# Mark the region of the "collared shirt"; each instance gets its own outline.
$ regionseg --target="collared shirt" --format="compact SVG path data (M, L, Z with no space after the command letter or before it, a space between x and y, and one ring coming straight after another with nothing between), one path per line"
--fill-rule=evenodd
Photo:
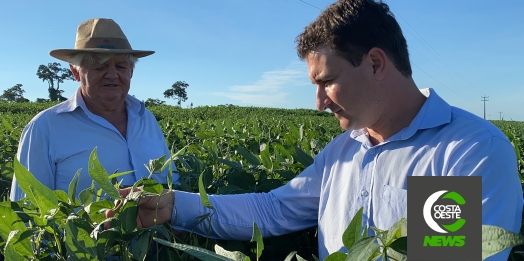
M70 183L77 170L81 169L77 191L81 191L92 184L92 180L88 173L88 162L91 151L96 147L99 161L109 174L133 170L135 172L116 178L122 180L122 185L132 185L141 178L149 176L149 172L144 165L149 163L150 159L156 159L164 155L168 158L170 153L161 130L153 114L145 108L144 104L128 94L125 101L128 118L126 138L125 139L113 125L103 118L90 112L87 108L78 87L75 94L66 101L41 112L32 119L24 129L21 136L17 156L21 163L44 185L54 190L63 190L67 192ZM10 200L17 200L25 196L13 177ZM167 183L168 168L162 173L152 175L153 179L162 184ZM174 175L173 180L177 182L178 176Z
M403 217L407 217L407 176L482 176L482 224L498 226L517 233L521 225L523 201L522 191L518 176L515 151L505 135L494 125L466 111L450 106L431 89L425 89L421 92L428 97L411 124L378 145L372 145L365 130L348 131L336 137L315 157L314 163L287 184L268 193L256 193L237 195L211 195L210 200L217 212L212 216L211 237L227 239L250 240L252 232L252 223L256 222L264 237L280 235L318 225L319 257L322 261L328 254L338 251L347 252L342 243L342 235L351 219L360 208L364 207L363 224L386 230ZM209 212L201 203L198 194L176 191L175 204L178 214L175 228L185 230L195 229L203 235L208 235L207 221L195 227L195 218ZM507 250L487 260L506 260L509 254Z

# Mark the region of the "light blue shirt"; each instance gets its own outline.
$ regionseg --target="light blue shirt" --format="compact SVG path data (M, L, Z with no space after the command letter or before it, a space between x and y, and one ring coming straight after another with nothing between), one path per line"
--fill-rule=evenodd
M482 224L498 226L518 233L522 220L523 195L517 172L517 165L515 152L510 142L496 126L466 111L450 106L431 89L425 89L421 92L428 98L410 125L378 145L373 146L364 130L347 131L334 139L315 157L314 163L287 184L268 193L257 193L237 195L211 195L210 200L217 212L212 216L211 237L227 239L250 240L252 233L252 225L255 221L265 237L280 235L318 225L319 257L322 261L330 252L345 251L342 241L342 234L359 208L364 207L363 224L387 230L402 217L407 217L407 176L482 176ZM195 227L195 218L209 212L201 203L198 194L176 191L175 196L178 218L174 228L188 231L194 228L199 234L208 235L207 221ZM508 260L509 249L487 260Z
M103 118L90 112L87 108L79 88L73 96L66 101L41 112L32 119L24 129L21 136L17 155L18 159L42 184L54 190L63 190L67 192L70 183L78 169L82 168L77 189L78 193L91 185L92 180L88 173L88 162L91 151L96 147L99 161L109 174L133 170L133 173L118 177L117 180L123 180L122 185L132 185L143 177L148 177L149 173L144 164L148 164L150 159L155 159L165 155L169 157L170 153L162 132L153 114L145 108L144 104L132 96L128 95L125 101L128 118L126 137L124 138L121 134L113 125ZM25 196L13 177L10 199L15 201ZM153 179L162 184L167 183L167 169L162 173L152 175ZM178 181L178 175L173 175L173 180Z

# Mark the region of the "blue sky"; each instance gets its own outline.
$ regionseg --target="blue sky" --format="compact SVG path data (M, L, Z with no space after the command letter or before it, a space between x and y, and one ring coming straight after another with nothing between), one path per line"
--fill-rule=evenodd
M58 61L47 54L52 49L73 48L77 25L83 21L95 17L112 18L121 26L134 49L155 50L156 54L142 59L137 63L129 92L139 99L156 98L175 104L174 100L164 99L163 94L176 80L189 83L187 107L192 102L194 106L226 104L287 108L315 108L315 87L308 78L306 64L297 58L294 39L317 15L333 1L317 0L262 0L140 1L93 0L89 1L52 1L21 0L2 2L0 22L0 91L21 83L26 92L25 97L33 101L38 97L47 98L47 84L36 77L38 65ZM407 0L384 0L391 8L402 28L408 43L413 70L413 77L419 88L432 88L452 105L468 110L482 117L484 108L480 96L490 96L486 106L487 119L499 119L500 115L506 119L524 121L524 79L523 75L524 13L524 1L449 0L433 1ZM69 81L60 87L65 90L64 96L70 97L78 86L77 82Z

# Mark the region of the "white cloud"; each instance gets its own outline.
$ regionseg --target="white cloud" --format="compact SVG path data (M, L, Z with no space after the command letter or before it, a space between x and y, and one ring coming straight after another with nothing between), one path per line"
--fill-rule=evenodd
M286 88L309 84L307 76L307 68L304 62L292 62L287 68L280 70L276 70L264 72L259 80L252 84L246 85L229 86L229 92L216 92L214 95L226 97L247 105L265 106L272 107L290 103L287 98L289 93L285 92Z

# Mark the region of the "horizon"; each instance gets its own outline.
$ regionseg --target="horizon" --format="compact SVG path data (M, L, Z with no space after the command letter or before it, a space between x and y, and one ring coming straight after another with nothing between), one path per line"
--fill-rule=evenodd
M48 98L47 84L36 77L38 65L59 61L64 68L66 64L49 56L50 49L73 48L76 29L79 23L94 17L112 18L118 23L135 49L157 51L152 56L141 59L137 64L129 93L143 101L149 98L162 100L174 105L176 100L164 98L162 93L178 80L190 84L187 90L188 100L181 106L193 106L228 104L289 109L298 108L315 109L315 86L310 84L305 63L299 60L296 54L294 39L325 8L334 1L312 0L299 0L248 2L229 0L218 2L166 2L121 4L121 2L94 0L91 5L79 3L15 1L4 3L4 14L0 19L0 34L8 37L0 45L5 50L0 57L5 62L0 64L0 90L5 90L19 83L26 92L23 96L34 102L38 98ZM524 80L520 75L520 47L524 41L522 12L524 8L524 1L514 0L500 4L484 1L452 1L430 2L390 0L386 1L401 27L408 44L414 79L419 89L432 88L451 105L483 117L482 96L489 96L486 106L486 118L524 121L524 87ZM79 85L75 82L68 81L60 85L66 98L70 97Z

